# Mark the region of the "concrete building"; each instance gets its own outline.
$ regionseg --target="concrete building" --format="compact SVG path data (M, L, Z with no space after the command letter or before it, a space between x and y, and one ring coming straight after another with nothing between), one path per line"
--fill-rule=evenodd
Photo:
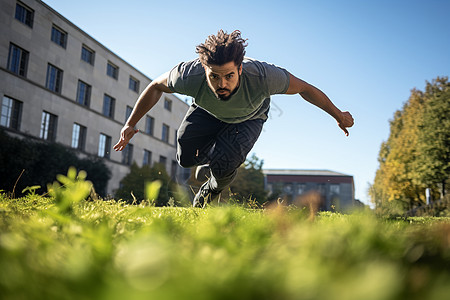
M351 208L355 205L354 194L354 183L353 176L348 175L332 171L324 170L283 170L267 169L263 171L265 178L265 187L268 192L277 194L280 198L285 199L289 203L291 203L303 195L311 191L315 191L319 193L321 198L320 210L333 210L344 211Z
M156 162L165 164L168 173L175 177L184 172L175 161L176 145L176 131L189 105L172 94L164 94L159 102L136 126L141 131L133 139L131 144L122 152L113 152L112 147L118 139L120 131L141 91L151 82L149 78L108 49L43 2L36 0L0 0L0 74L1 126L12 135L28 138L37 138L61 144L78 150L81 156L86 155L103 157L112 174L106 192L111 193L119 187L119 182L129 171L129 167L134 160L139 166Z

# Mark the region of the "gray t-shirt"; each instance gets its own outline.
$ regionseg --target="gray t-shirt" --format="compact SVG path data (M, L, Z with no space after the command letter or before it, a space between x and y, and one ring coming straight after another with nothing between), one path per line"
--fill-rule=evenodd
M289 73L284 69L268 63L246 58L243 60L243 69L240 79L240 84L237 91L227 100L218 99L207 84L205 72L199 60L199 59L181 63L176 66L170 71L168 79L168 87L174 92L190 96L194 98L194 103L201 107L220 120L229 123L237 123L252 119L267 119L268 112L270 104L270 96L276 94L284 94L287 90L289 86Z

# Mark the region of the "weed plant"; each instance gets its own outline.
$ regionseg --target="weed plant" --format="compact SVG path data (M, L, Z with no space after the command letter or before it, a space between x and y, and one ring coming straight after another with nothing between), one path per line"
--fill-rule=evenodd
M346 215L336 213L324 212L312 217L306 210L278 205L272 208L252 209L237 205L210 207L205 209L174 207L152 207L149 200L133 206L116 200L104 201L89 198L89 185L82 176L69 172L68 176L59 178L64 185L50 185L48 197L31 193L24 198L12 199L5 194L0 195L0 299L230 299L366 299L446 299L450 293L450 220L431 218L382 219L367 211Z

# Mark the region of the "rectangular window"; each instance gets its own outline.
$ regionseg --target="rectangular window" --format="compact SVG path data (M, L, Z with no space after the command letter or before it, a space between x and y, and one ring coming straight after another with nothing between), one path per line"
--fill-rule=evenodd
M32 28L33 27L34 11L30 8L20 3L17 3L16 6L15 17L16 19Z
M122 163L127 165L131 165L132 164L133 148L134 148L132 144L127 144L125 148L123 149L122 154Z
M99 137L99 142L98 155L99 157L110 158L111 139L111 137L101 133Z
M126 106L125 122L126 124L126 122L130 116L132 112L133 108L129 106Z
M105 94L104 96L103 109L103 115L104 115L110 118L114 118L115 100L115 99L110 96Z
M153 136L154 132L154 118L147 115L146 117L145 132L146 133Z
M84 150L85 146L86 136L86 127L76 123L73 124L72 141L72 145L71 143L72 148L80 150Z
M82 48L81 55L81 59L86 62L92 65L94 65L95 53L94 51L87 47L88 46L83 45Z
M51 35L51 41L52 41L65 49L66 48L67 38L67 33L61 29L53 25Z
M162 129L162 140L167 143L168 143L169 139L169 126L165 124L163 124Z
M168 99L165 99L164 102L164 108L169 111L173 110L172 109L172 101Z
M118 79L118 76L119 68L115 65L110 62L108 62L107 67L107 75L115 79Z
M159 163L165 167L163 168L166 168L167 158L167 157L161 155L159 159Z
M0 125L6 127L18 130L20 129L21 116L23 103L19 101L13 99L6 96L4 96L2 100L1 108Z
M330 187L330 193L333 194L340 194L340 185L338 184L331 184Z
M140 82L136 79L130 76L129 81L129 89L137 93L139 92L139 88Z
M78 82L77 95L76 102L82 105L89 107L90 103L91 87L91 86L84 82L80 80Z
M46 87L50 90L57 93L61 93L62 84L63 76L63 71L60 69L50 64L48 64L47 74L46 83Z
M171 166L171 174L172 178L176 178L177 175L178 165L177 161L173 160L172 159Z
M144 150L143 163L143 165L147 165L151 166L152 156L152 152L147 150Z
M13 44L10 44L8 59L8 70L17 74L21 76L26 77L26 74L28 62L29 52Z
M177 131L175 128L174 137L174 144L176 147L177 143Z
M57 118L57 116L45 111L43 111L40 132L40 138L45 140L54 141L56 140Z

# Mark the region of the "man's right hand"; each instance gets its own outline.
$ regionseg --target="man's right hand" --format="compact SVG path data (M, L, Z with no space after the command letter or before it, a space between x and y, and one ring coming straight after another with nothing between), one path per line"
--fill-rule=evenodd
M114 150L117 151L122 151L129 142L131 139L139 130L138 130L131 126L127 125L126 125L121 129L120 139L113 147Z

